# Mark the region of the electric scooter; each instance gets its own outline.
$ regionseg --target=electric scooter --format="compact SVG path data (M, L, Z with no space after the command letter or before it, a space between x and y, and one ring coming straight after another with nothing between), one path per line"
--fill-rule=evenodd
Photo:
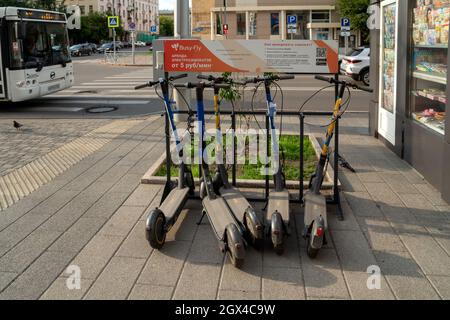
M205 88L224 89L229 88L231 85L199 82L200 83L189 83L182 85L174 85L177 87L183 87L196 90L197 108L197 116L199 127L199 134L201 138L201 142L199 146L199 154L201 161L201 179L200 196L202 200L203 208L203 214L200 223L205 215L207 215L216 236L219 241L221 251L227 253L233 265L238 268L242 268L245 257L245 245L243 237L243 233L238 222L223 197L217 194L214 189L212 177L208 166L205 162L203 156L203 151L206 147L203 137L204 137L206 129L204 107L204 92Z
M187 73L166 79L161 77L158 81L152 81L142 85L135 87L136 90L148 87L159 85L162 91L166 115L166 119L169 123L176 143L176 151L181 161L179 168L178 181L176 187L171 180L166 182L161 202L159 207L153 208L149 211L146 221L146 237L152 248L160 250L165 243L166 235L171 229L176 222L188 199L194 192L194 181L192 173L190 169L183 161L183 150L181 142L174 119L174 113L172 107L173 102L170 100L169 91L170 82L187 77ZM170 134L167 130L166 135ZM166 161L170 161L168 158Z
M310 258L315 258L322 247L326 242L326 230L328 229L326 200L325 195L321 194L321 189L323 182L327 165L330 155L329 149L334 134L336 123L336 119L341 116L341 110L343 97L346 89L350 87L368 92L374 92L371 89L331 78L320 76L314 77L319 80L340 85L338 95L333 112L333 118L331 122L328 126L319 161L316 168L315 172L311 178L309 185L309 189L304 198L304 205L305 207L303 236L307 242L307 253Z
M270 233L272 242L275 252L279 255L283 254L284 250L284 237L290 234L290 216L289 203L290 199L286 184L281 161L279 157L279 144L275 120L277 107L273 100L270 88L271 84L276 81L294 79L294 75L269 75L271 76L257 77L248 79L246 83L264 83L266 97L267 111L267 116L269 121L272 150L272 156L277 156L277 169L273 176L275 189L270 192L268 202L266 214L266 223L268 227L268 233Z
M247 200L237 188L233 187L228 178L228 174L225 165L223 162L217 163L217 171L213 181L213 185L216 193L220 194L224 199L235 217L240 224L241 229L244 230L244 234L252 245L258 249L262 248L264 241L264 226L254 209ZM221 151L223 150L223 140L221 128L220 107L220 96L219 98L220 89L218 86L214 86L214 107L216 131L216 137L217 141L216 145L218 149L215 155L222 155ZM226 80L222 77L215 77L211 75L207 76L203 75L199 75L198 78L216 84L222 84ZM236 84L240 84L237 80Z

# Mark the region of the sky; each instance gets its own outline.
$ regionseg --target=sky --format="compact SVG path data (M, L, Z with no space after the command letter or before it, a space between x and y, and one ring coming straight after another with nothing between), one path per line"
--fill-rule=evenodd
M160 2L159 7L160 5L160 10L174 10L175 2L175 0L162 0L158 1Z

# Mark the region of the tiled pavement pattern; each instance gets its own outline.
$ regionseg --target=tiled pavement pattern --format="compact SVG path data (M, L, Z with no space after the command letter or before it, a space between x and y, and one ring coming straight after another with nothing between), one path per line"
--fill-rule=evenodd
M305 256L304 240L299 236L303 215L299 207L293 207L294 233L288 240L286 254L279 258L267 247L262 253L249 248L243 270L234 269L218 250L217 243L207 222L197 227L196 222L200 216L200 203L190 201L177 224L169 234L163 251L152 250L146 242L143 232L146 208L159 203L161 186L138 185L141 176L163 151L161 120L147 121L136 126L25 199L0 214L0 299L292 299L450 299L450 248L449 207L439 199L438 194L410 167L385 148L380 142L362 133L367 132L367 119L348 118L342 140L342 153L358 172L342 171L344 221L338 221L334 215L330 215L329 243L314 261ZM369 265L379 265L382 273L381 290L368 290L366 284L368 277L366 270ZM68 290L66 267L72 264L81 267L82 279L80 290Z
M19 168L61 146L80 137L97 128L110 122L112 120L105 120L73 119L67 120L61 119L27 120L15 119L24 126L21 131L17 131L13 126L13 120L1 120L0 121L0 177L15 169Z
M118 120L95 129L90 132L55 149L50 152L0 176L0 211L8 207L26 196L53 179L65 171L73 165L99 149L105 144L118 135L124 132L142 120L130 120ZM33 142L35 136L32 132L29 136L31 141L23 141L23 144L30 146ZM41 125L52 125L49 121L41 122ZM24 146L18 145L17 149L27 148ZM12 150L12 154L17 151ZM14 162L11 158L9 162ZM40 149L41 152L46 149Z

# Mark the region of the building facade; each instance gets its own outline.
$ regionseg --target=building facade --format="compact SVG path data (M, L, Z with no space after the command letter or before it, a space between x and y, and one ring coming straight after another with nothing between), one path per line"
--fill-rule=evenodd
M336 0L227 0L225 9L223 0L197 0L192 2L192 31L194 37L199 37L203 39L221 39L225 37L229 39L272 39L277 40L300 39L340 40L342 48L344 45L344 39L340 37L340 18L336 6ZM361 44L359 32L352 32L349 47L355 47ZM288 16L297 16L297 23L294 29L288 29ZM228 35L223 35L222 26L228 24Z
M149 33L151 26L158 25L159 23L158 15L159 9L159 0L66 0L65 5L76 5L80 7L81 14L84 15L95 12L113 12L113 7L116 15L120 16L120 20L122 25L125 30L130 30L130 23L134 22L136 31L139 32Z

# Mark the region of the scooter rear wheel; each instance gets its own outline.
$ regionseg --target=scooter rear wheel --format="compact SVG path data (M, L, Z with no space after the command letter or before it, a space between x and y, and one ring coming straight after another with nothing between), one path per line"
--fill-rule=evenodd
M146 225L146 237L152 248L159 250L163 247L166 238L165 225L165 217L162 211L158 209L153 209L149 214L147 218Z
M271 237L274 249L277 255L282 255L284 252L284 236L283 221L281 216L278 212L274 212L272 215L271 220Z
M240 269L243 266L245 258L245 249L243 240L241 234L237 228L234 224L230 224L226 229L227 243L227 248L228 248L227 252L231 262L233 266Z
M307 246L307 254L309 258L314 259L317 257L319 250L320 249L313 248L311 243L312 241L312 237L310 236L308 236L307 241L308 241Z
M258 250L262 249L264 245L264 234L263 225L254 210L247 210L245 220L245 227L247 231L247 237L254 248Z

